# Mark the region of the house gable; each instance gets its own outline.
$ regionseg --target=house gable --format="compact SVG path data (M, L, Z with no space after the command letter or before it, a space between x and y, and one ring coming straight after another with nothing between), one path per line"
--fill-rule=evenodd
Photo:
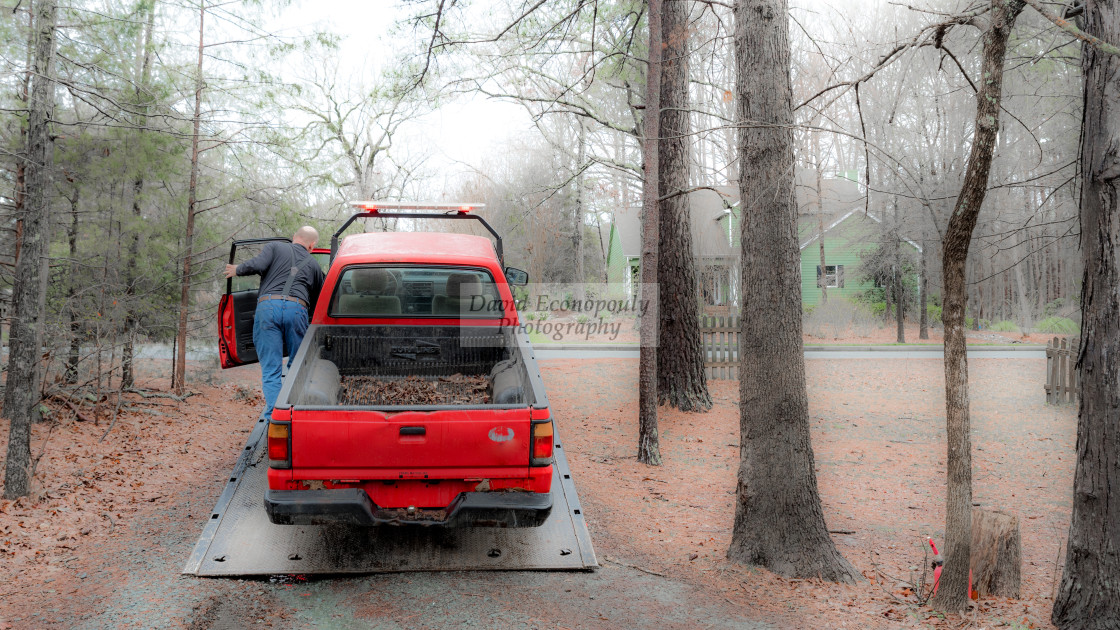
M826 226L823 237L827 267L836 267L835 275L842 278L842 286L827 287L828 295L853 299L859 294L873 288L874 284L859 278L859 268L863 252L877 245L882 245L882 233L878 226L882 222L870 213L851 211ZM821 290L817 283L820 253L821 234L815 234L800 244L801 256L802 301L806 306L819 304ZM906 244L920 253L922 248L916 243L907 239ZM821 270L821 275L828 276L828 270Z

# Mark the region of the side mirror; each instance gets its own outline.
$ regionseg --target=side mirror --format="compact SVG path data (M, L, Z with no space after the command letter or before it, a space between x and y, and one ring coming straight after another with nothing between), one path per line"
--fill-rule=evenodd
M528 282L528 275L526 271L511 267L506 267L504 271L508 284L512 285L525 286Z

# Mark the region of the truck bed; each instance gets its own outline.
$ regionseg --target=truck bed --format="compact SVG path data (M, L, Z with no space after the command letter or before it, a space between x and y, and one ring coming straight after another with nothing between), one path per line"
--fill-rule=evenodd
M422 410L481 408L509 409L547 406L535 365L530 371L523 349L529 345L517 328L428 326L351 326L311 325L276 403L278 408L329 409Z
M444 405L448 404L475 405L489 404L493 385L491 377L481 375L469 376L456 374L449 376L434 377L410 376L406 377L342 376L338 402L344 406L381 405Z

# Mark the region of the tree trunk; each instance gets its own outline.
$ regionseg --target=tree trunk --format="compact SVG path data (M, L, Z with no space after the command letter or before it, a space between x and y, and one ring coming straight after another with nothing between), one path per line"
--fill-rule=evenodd
M902 239L900 235L900 221L897 195L893 199L893 229L892 240L894 245L893 282L893 288L896 306L897 342L901 344L905 343L904 313L905 309L902 256Z
M658 402L686 411L707 411L713 405L707 387L700 328L698 286L691 228L689 195L677 194L689 187L689 119L688 2L672 1L663 4L662 26L663 54L660 95L661 109L658 148L659 196L664 197L659 206L659 234L657 280L659 284L660 316L658 354Z
M81 188L76 182L74 196L71 200L71 221L67 232L69 264L69 277L66 282L67 298L67 308L69 317L70 345L65 368L65 381L69 384L77 384L78 376L78 365L80 361L81 331L81 319L80 307L77 302L77 295L79 272L77 245L78 224L79 220L78 212Z
M818 275L820 292L820 304L827 304L827 273L825 239L825 233L824 212L822 194L822 179L821 166L819 158L819 145L818 134L814 134L813 148L818 160L816 166L816 204L818 219L818 231L820 266L820 271Z
M16 155L15 160L14 193L13 216L15 220L15 232L12 252L13 268L18 263L22 241L22 221L26 200L26 155ZM34 73L33 69L36 35L34 24L34 8L29 4L26 11L28 22L27 34L28 34L26 63L24 76L20 83L20 88L17 94L21 104L25 107L29 105L31 80ZM27 127L21 124L19 134L19 146L27 146ZM10 316L0 323L0 333L3 329L3 324L7 324L9 329L8 339L10 344ZM9 297L8 312L12 313L12 305ZM0 348L4 347L4 342L0 339ZM9 352L4 354L10 357Z
M922 251L920 252L919 275L919 340L929 340L928 319L928 258L929 240L926 236L927 232L925 228L922 229Z
M40 0L34 7L36 36L33 79L29 104L26 171L26 193L24 211L21 217L23 227L21 252L15 270L11 318L9 359L3 413L10 421L4 484L4 497L10 500L30 493L30 426L38 417L42 363L40 358L48 274L50 232L49 211L49 196L52 189L53 147L50 124L54 108L53 64L57 11L55 0Z
M641 306L639 377L639 428L638 461L650 465L661 465L658 428L657 364L658 310L657 282L659 205L658 200L658 150L660 98L661 51L661 0L649 0L648 16L649 44L643 150L644 166L642 227L641 280L640 298Z
M203 65L205 0L200 5L199 41L195 88L195 98L191 158L191 169L188 193L188 203L182 276L179 320L176 340L177 351L171 386L180 396L185 392L186 384L185 367L187 343L194 228L197 206L197 186L199 166L199 136L203 82L202 69Z
M126 291L125 306L127 310L125 325L125 342L122 350L121 377L121 389L133 388L134 382L134 344L137 336L138 306L135 302L137 277L135 264L139 257L141 222L141 198L145 182L142 169L133 181L133 197L132 202L133 226L129 248L129 264L125 266L126 280ZM143 7L148 13L142 37L139 75L135 94L138 113L137 120L138 132L142 139L145 133L143 129L147 124L148 103L150 99L148 92L151 77L152 43L151 45L155 9L154 4Z
M585 210L584 205L584 170L587 146L586 129L583 118L577 118L578 130L578 143L576 164L577 174L575 180L575 200L573 212L572 231L572 245L575 265L574 292L574 298L578 301L583 301L586 297L584 286L586 281L584 263L583 231Z
M1116 420L1120 402L1120 288L1120 258L1116 249L1120 238L1120 59L1089 46L1083 48L1084 101L1081 166L1082 184L1080 221L1083 264L1081 350L1078 360L1080 394L1076 464L1072 515L1064 573L1051 618L1059 628L1118 628L1120 622L1120 508L1120 500L1114 492L1120 485L1120 423ZM1113 44L1120 43L1120 4L1114 0L1087 0L1084 17L1085 31Z
M856 570L840 555L828 534L817 487L810 436L802 339L800 257L794 227L797 209L794 194L794 174L788 9L786 0L738 0L734 7L739 137L740 198L742 211L741 258L742 323L740 345L740 454L733 533L728 556L733 561L764 566L779 575L851 582L858 579Z
M944 339L947 442L947 486L945 562L939 589L930 604L937 608L952 611L962 611L968 604L968 576L970 559L972 488L968 377L965 338L965 311L967 299L965 277L965 265L973 232L986 192L995 143L998 135L1004 59L1007 41L1013 25L1023 6L1020 0L992 0L988 27L983 40L982 76L988 78L979 85L974 136L964 181L945 233L942 258Z

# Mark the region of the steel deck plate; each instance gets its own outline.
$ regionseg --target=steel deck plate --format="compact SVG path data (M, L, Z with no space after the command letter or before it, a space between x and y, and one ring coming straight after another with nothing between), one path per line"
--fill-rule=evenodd
M599 567L561 443L557 438L552 488L553 510L544 524L536 528L457 528L316 526L274 525L268 519L263 503L267 483L266 424L263 418L258 421L182 573L203 576L238 576L292 574L332 574L459 570L587 570Z

